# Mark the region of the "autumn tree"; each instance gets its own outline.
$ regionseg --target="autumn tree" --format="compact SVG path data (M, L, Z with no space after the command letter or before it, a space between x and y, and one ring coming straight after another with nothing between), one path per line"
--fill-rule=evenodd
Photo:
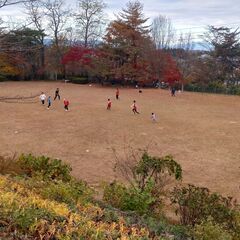
M9 77L14 77L19 76L23 73L22 72L20 68L20 63L23 61L18 61L21 59L18 54L12 55L10 55L6 53L0 53L0 78L1 78L5 79Z
M103 31L103 27L105 23L104 18L104 9L106 5L102 0L78 0L78 10L75 15L75 17L79 34L80 39L83 43L83 46L86 47L94 46L99 39L102 35Z
M127 3L126 9L123 9L121 13L118 15L116 20L112 21L107 29L107 33L105 37L105 44L104 42L105 49L111 61L112 68L111 73L113 78L120 79L126 81L143 81L148 78L147 69L147 63L143 56L144 55L143 51L147 46L151 44L149 34L149 28L146 24L147 18L144 17L143 12L143 7L141 3L137 1Z
M182 76L180 72L176 62L172 56L170 55L172 54L166 54L165 59L166 63L165 64L163 75L164 76L164 80L169 83L170 86L175 86L176 84L180 84L181 80L182 80Z
M35 79L39 67L40 57L40 52L41 44L39 41L39 36L43 33L36 30L31 29L27 28L17 30L13 30L5 33L3 37L0 42L1 50L3 58L4 60L4 56L8 56L8 61L6 61L6 66L11 66L15 69L17 67L13 65L18 61L18 69L21 70L21 74L17 74L24 78ZM19 71L10 71L17 73ZM16 73L12 75L17 75Z
M64 55L62 59L62 63L65 65L68 76L85 75L89 75L92 70L92 69L96 69L96 65L94 60L96 59L98 55L98 51L95 49L86 48L82 46L72 46Z

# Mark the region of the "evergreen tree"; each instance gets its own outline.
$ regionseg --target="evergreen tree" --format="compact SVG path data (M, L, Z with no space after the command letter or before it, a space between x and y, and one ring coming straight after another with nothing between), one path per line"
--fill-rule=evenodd
M225 81L229 84L233 84L238 81L238 76L236 76L236 71L240 66L240 58L239 60L240 52L240 44L239 37L240 33L238 29L233 31L230 28L209 26L208 32L204 34L205 40L212 48L210 53L212 58L215 62L215 69L217 65L216 78L215 80Z
M123 9L115 21L111 22L107 30L107 33L105 37L105 49L109 57L112 62L113 69L111 71L113 77L126 81L145 81L148 76L148 65L146 60L144 57L145 53L145 49L149 47L152 44L150 40L149 33L149 28L150 27L146 26L147 18L144 18L143 12L143 8L142 4L138 1L128 2L126 9Z

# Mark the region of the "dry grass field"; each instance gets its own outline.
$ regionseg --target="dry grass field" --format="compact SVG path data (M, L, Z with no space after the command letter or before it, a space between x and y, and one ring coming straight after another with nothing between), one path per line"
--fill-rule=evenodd
M113 168L114 164L113 147L120 155L125 145L129 145L134 148L144 148L150 143L149 149L150 153L158 156L170 154L182 165L184 172L184 182L186 182L208 187L212 190L240 199L240 97L194 93L179 93L175 98L170 96L168 91L153 89L145 89L141 95L134 89L120 89L120 101L115 100L115 89L84 85L74 85L67 83L25 82L2 82L0 86L0 97L28 96L37 94L43 91L54 96L55 87L59 87L61 96L70 99L70 112L65 112L63 108L63 102L56 100L50 110L40 104L39 99L35 99L36 103L8 103L0 102L0 154L26 153L43 154L64 160L71 164L74 175L87 181L91 184L96 184L104 180L108 181L114 178ZM136 100L141 114L133 115L130 106L134 99ZM107 112L106 107L108 97L112 98L112 110ZM151 112L156 112L158 123L152 123L150 118Z

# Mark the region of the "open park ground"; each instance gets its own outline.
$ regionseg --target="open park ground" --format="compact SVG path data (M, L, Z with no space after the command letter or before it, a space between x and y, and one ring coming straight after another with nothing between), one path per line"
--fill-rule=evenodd
M114 179L115 174L113 170L115 159L113 150L122 155L125 146L129 145L134 148L143 148L149 145L149 153L158 156L170 154L182 165L184 182L207 187L214 191L240 199L240 97L186 92L178 93L176 97L171 97L168 90L150 89L144 89L141 95L136 89L126 88L120 88L120 100L115 100L115 88L97 86L79 85L51 82L1 82L0 87L0 97L29 96L39 94L43 91L48 95L54 96L55 88L60 87L61 101L56 100L49 110L40 104L39 98L18 103L11 101L7 103L0 101L0 151L1 155L19 153L31 153L59 158L71 164L74 176L85 180L94 185L104 181L110 181ZM130 107L133 100L137 101L140 113L138 116L133 114ZM63 100L65 96L70 102L70 112L65 112L63 108ZM112 99L112 111L106 111L107 97ZM157 116L157 123L150 122L151 112L155 112Z

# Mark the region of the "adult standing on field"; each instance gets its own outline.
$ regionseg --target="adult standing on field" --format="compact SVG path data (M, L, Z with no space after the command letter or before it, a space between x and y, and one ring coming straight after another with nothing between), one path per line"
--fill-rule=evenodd
M46 96L43 91L39 97L42 103L43 106L45 104Z
M55 92L55 94L54 101L57 97L60 101L60 96L59 91L60 91L58 87Z
M175 97L175 93L176 91L175 87L172 87L171 90L171 94L174 98Z

